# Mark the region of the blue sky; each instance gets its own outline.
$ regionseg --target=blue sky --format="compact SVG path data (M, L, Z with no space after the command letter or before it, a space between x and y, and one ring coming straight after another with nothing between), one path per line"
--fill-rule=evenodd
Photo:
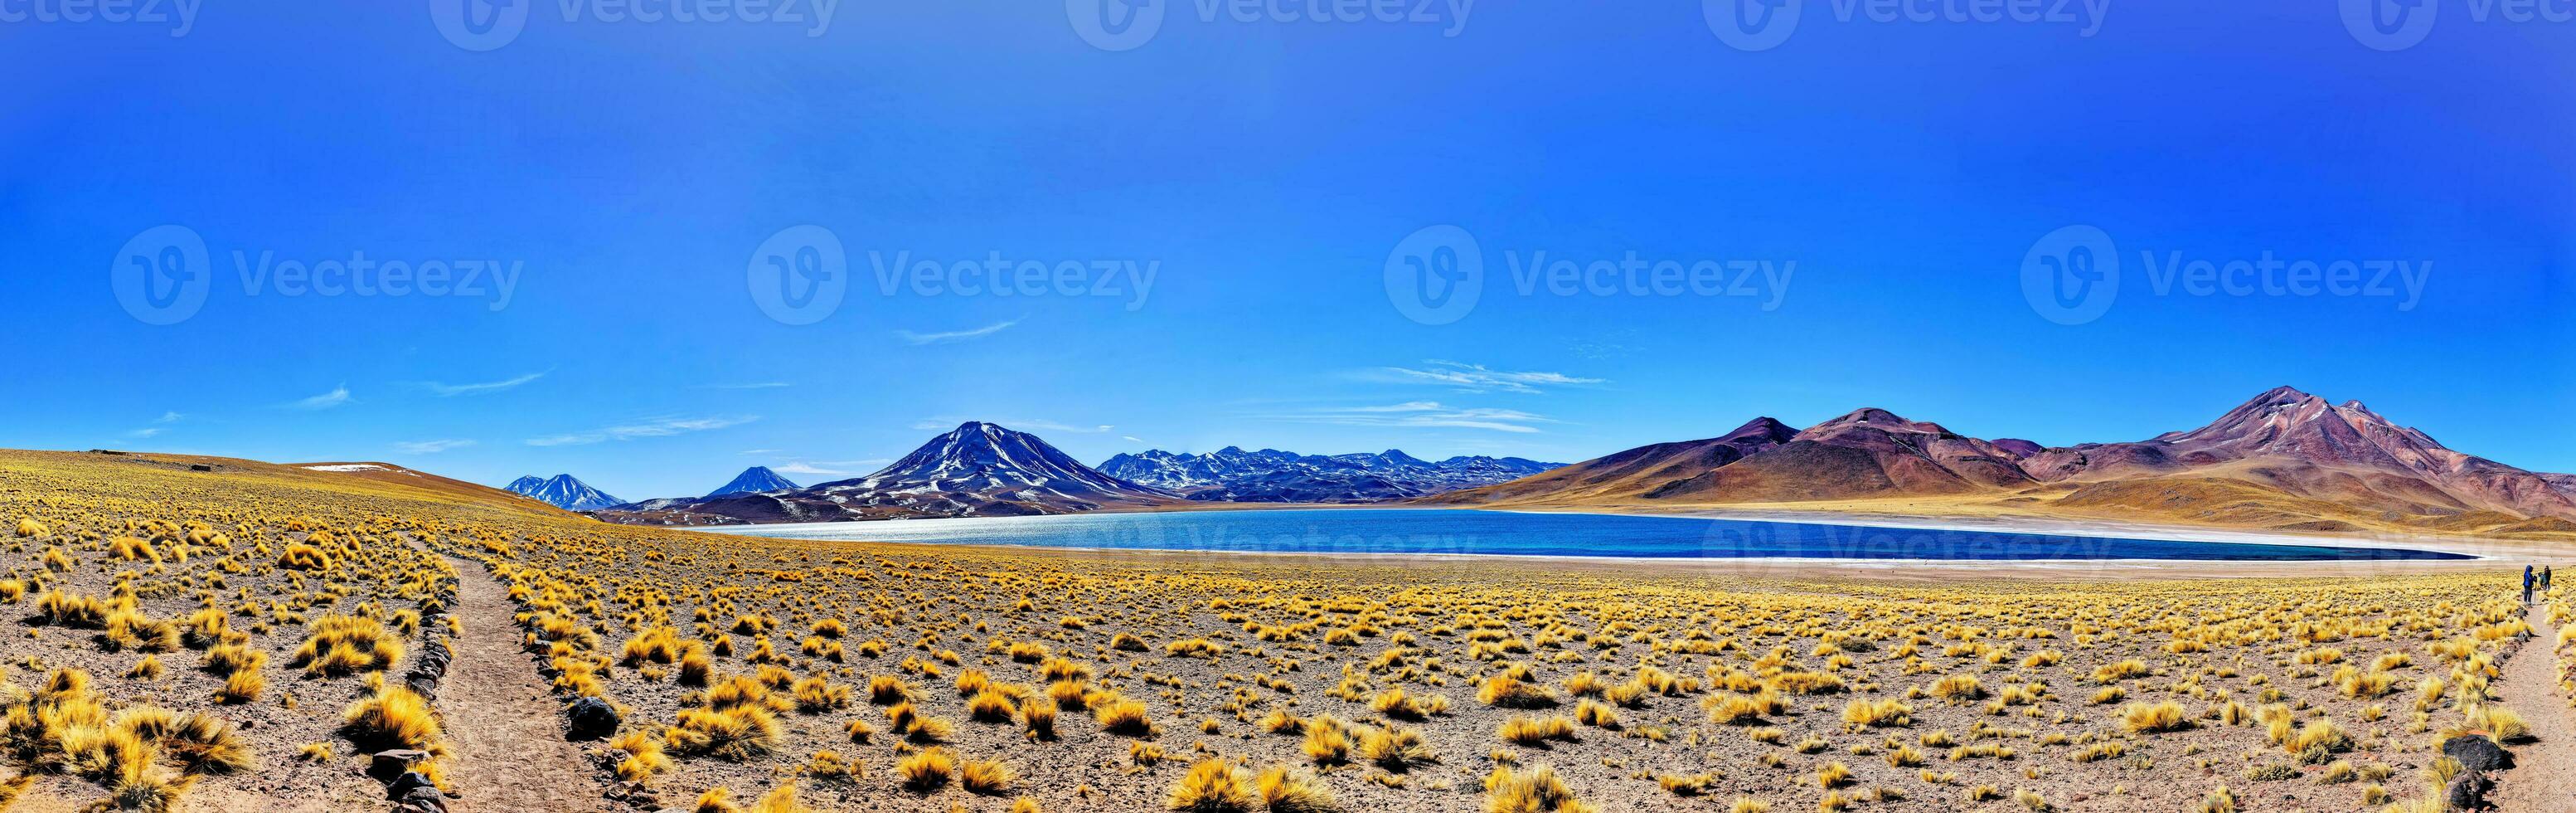
M970 417L1034 430L1086 461L1143 448L1510 454L1569 462L1644 443L1715 435L1762 414L1804 426L1867 404L1976 434L2064 443L2136 439L2195 425L2275 384L2358 400L2461 449L2536 469L2576 470L2576 439L2560 417L2576 399L2576 145L2576 41L2562 24L2476 19L2455 5L2417 46L2367 48L2325 3L2116 4L2089 37L2078 24L1847 21L1813 0L1789 40L1765 52L1730 48L1693 3L1473 4L1464 22L1245 22L1176 2L1141 48L1109 52L1085 42L1059 2L837 4L831 24L614 22L582 0L537 4L517 37L488 52L457 47L416 4L210 4L188 24L0 21L0 108L0 290L10 322L0 447L162 449L283 461L386 460L488 483L567 471L627 499L703 492L760 463L809 483L864 472ZM1483 293L1456 321L1410 319L1386 272L1398 243L1432 226L1456 226L1482 255ZM2268 258L2407 265L2380 294L2197 294L2161 265ZM2097 226L2121 264L2107 311L2064 325L2023 290L2024 265L2045 234ZM846 258L839 306L773 319L751 292L755 249L805 224L827 230ZM120 303L113 268L166 246L170 224L204 243L204 302L176 324L149 324ZM447 295L292 295L286 267L366 260L508 271ZM986 261L1078 267L1077 296L880 285L879 263ZM1522 273L1542 251L1549 260L1708 263L1727 284L1705 292L1591 276L1567 294Z

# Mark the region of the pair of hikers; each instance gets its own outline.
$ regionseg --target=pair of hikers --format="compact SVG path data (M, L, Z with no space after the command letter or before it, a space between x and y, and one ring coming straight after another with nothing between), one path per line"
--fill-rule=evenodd
M2536 572L2534 567L2527 565L2523 580L2523 600L2525 604L2532 603L2536 585L2539 590L2546 590L2550 588L2552 571L2549 567L2539 567Z

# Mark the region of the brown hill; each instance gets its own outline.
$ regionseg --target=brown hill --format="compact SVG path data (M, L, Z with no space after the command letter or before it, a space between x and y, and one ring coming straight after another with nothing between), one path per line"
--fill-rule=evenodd
M1877 409L1862 409L1779 441L1725 445L1733 454L1690 454L1718 441L1649 446L1512 482L1447 496L1442 504L1542 507L1648 507L1782 505L1833 511L1838 503L1868 503L1872 511L1904 498L1953 510L2051 513L2238 527L2331 531L2384 527L2455 533L2550 535L2576 526L2576 477L2538 474L2448 449L2420 430L2401 427L2356 401L2338 405L2286 386L2264 393L2199 429L2162 435L2146 441L2045 448L2029 441L1976 439Z
M1427 498L1424 502L1439 504L1478 504L1530 498L1581 499L1637 496L1771 450L1793 438L1798 433L1773 418L1762 417L1718 438L1649 445L1502 484Z

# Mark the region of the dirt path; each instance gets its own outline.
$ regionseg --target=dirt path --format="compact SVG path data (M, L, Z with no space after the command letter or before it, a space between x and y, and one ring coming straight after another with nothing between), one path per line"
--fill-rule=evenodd
M2495 801L2504 813L2557 813L2576 809L2576 718L2557 680L2554 649L2558 631L2548 620L2545 601L2533 607L2528 619L2536 634L2507 664L2503 679L2498 684L2503 705L2524 716L2538 741L2515 748L2518 766L2501 777Z
M602 797L595 767L562 735L560 706L537 675L533 661L518 645L522 632L512 624L513 611L505 590L476 563L450 558L460 575L459 602L453 614L463 626L449 674L440 687L436 702L455 758L449 774L462 799L450 803L451 813L585 812L611 810Z

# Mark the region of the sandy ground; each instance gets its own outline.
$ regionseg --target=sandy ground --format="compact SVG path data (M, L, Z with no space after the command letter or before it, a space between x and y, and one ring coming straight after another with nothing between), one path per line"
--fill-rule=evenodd
M464 627L447 680L442 684L438 705L458 761L452 775L465 797L450 804L450 813L500 813L522 811L582 813L607 809L599 796L593 768L564 736L558 705L536 673L533 661L517 644L521 633L512 623L513 608L503 588L484 573L480 563L452 559L460 577L458 617Z
M2499 810L2509 813L2559 813L2576 809L2576 720L2558 682L2552 648L2559 630L2549 622L2544 603L2534 607L2528 619L2537 634L2513 656L2499 685L2502 704L2524 715L2537 741L2515 747L2518 766L2500 779L2496 800Z

